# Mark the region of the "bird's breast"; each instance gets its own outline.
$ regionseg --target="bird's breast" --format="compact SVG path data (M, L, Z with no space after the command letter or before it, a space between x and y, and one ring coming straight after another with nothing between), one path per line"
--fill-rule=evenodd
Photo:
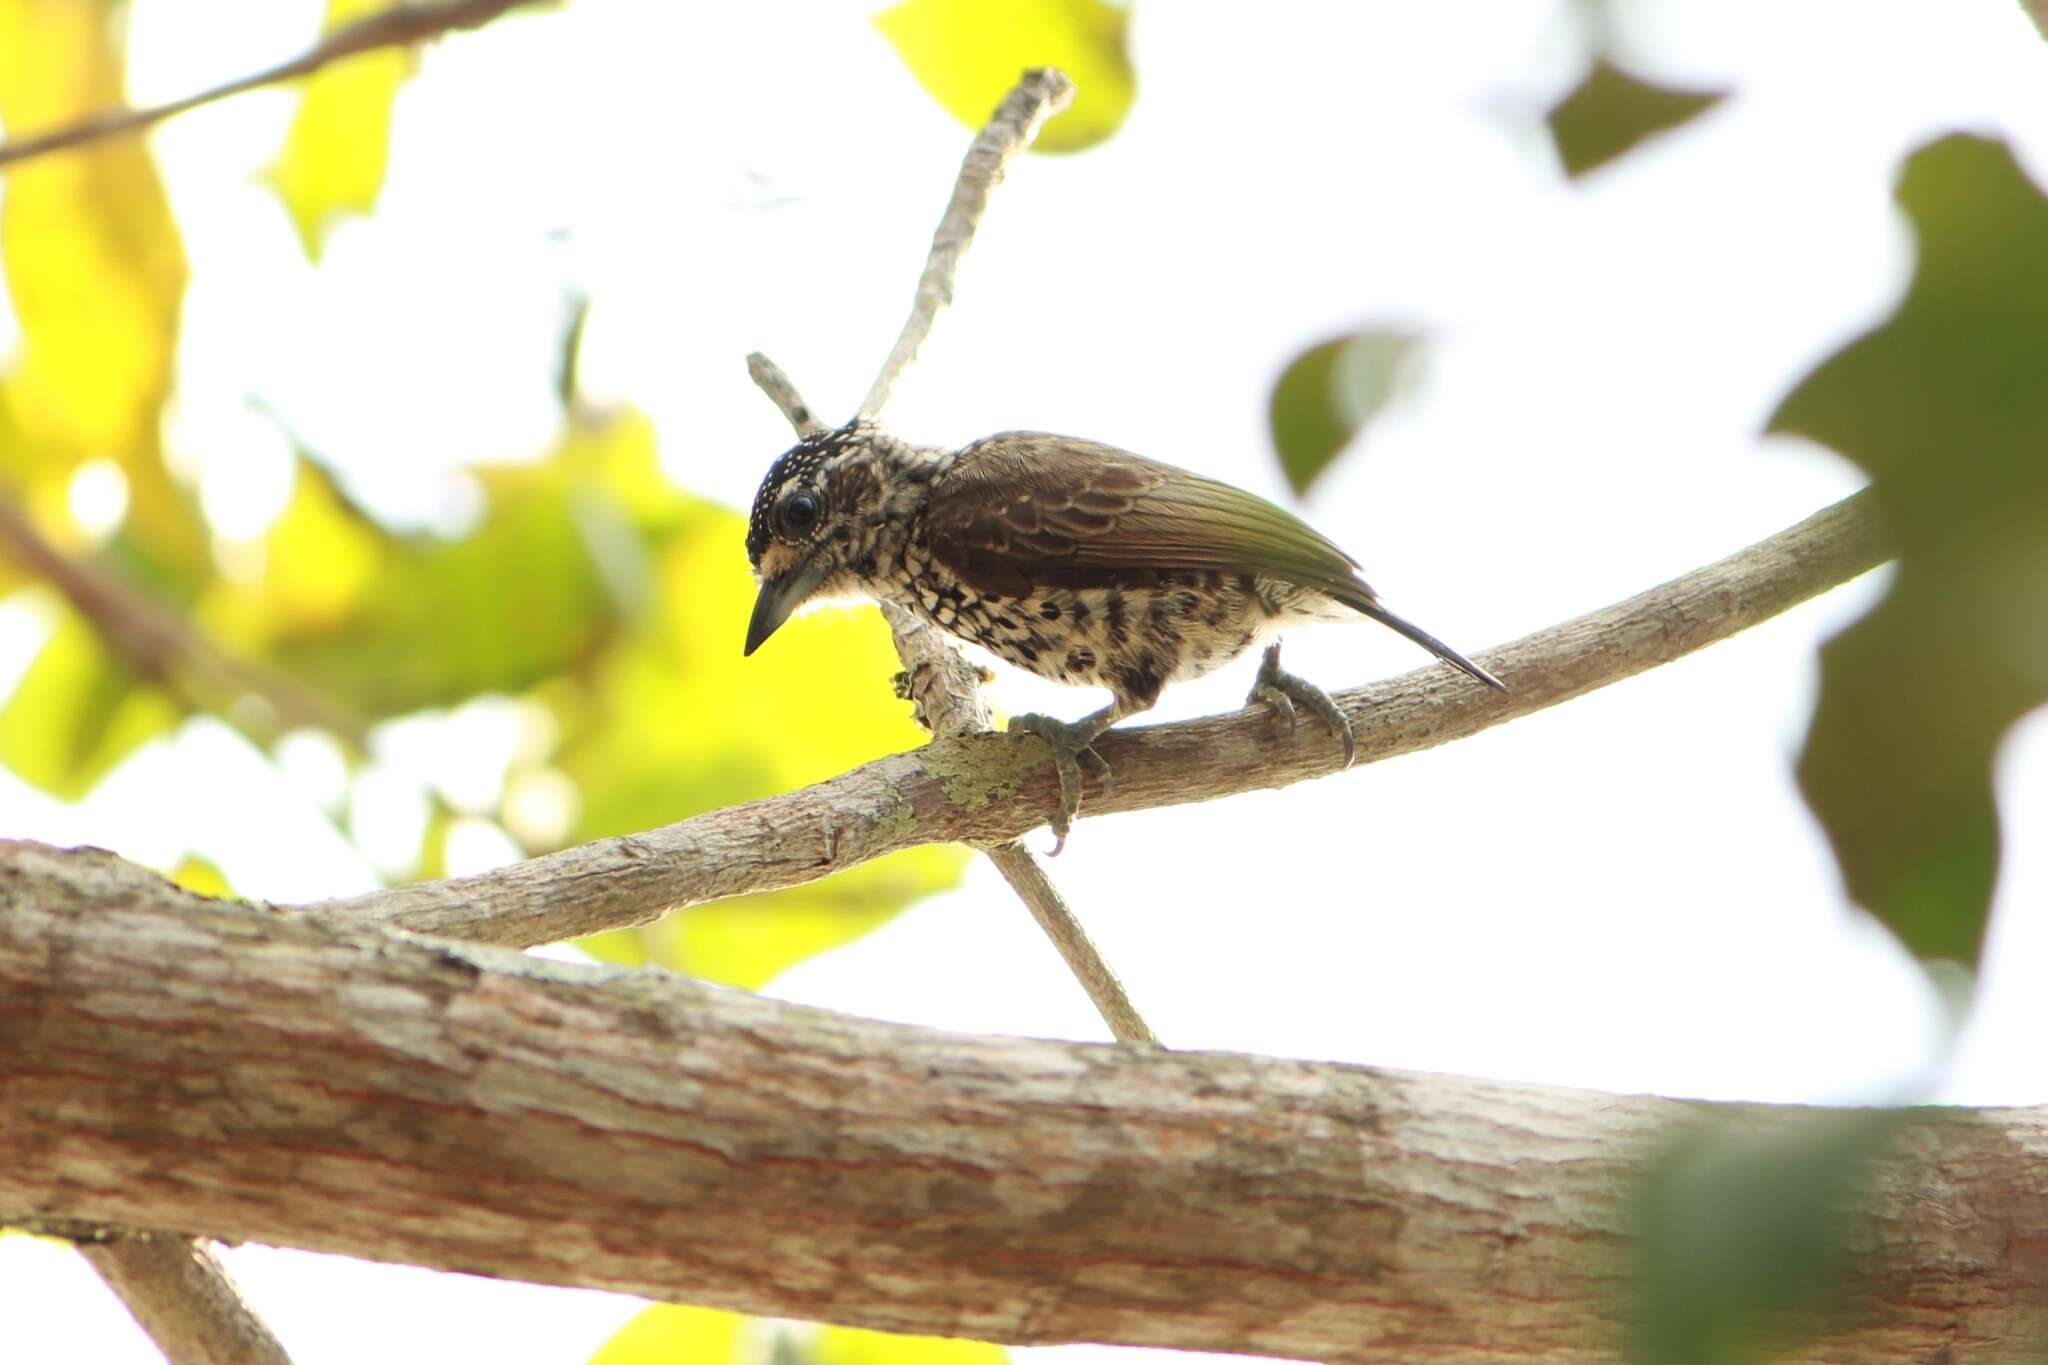
M1024 597L988 597L928 565L912 579L909 607L942 630L986 649L1001 660L1055 681L1142 695L1171 681L1201 676L1237 657L1298 610L1290 585L1277 585L1251 575L1198 572L1145 574L1122 586L1037 588Z

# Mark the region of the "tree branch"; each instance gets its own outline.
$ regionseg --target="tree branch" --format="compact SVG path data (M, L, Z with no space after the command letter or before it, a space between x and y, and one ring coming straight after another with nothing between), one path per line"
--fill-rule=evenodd
M212 1251L186 1236L141 1231L78 1240L78 1250L125 1303L171 1365L290 1365L282 1346L250 1309Z
M225 653L181 615L158 604L114 572L66 554L41 534L13 494L0 490L0 553L14 559L22 568L50 583L138 673L177 691L194 710L214 712L252 728L233 702L245 696L261 699L281 726L320 726L359 750L366 746L367 727L360 718L281 675Z
M311 907L324 917L524 947L650 920L672 908L805 883L905 847L951 840L984 847L1014 840L1044 821L1056 800L1057 779L1036 746L1003 734L940 740L797 791L705 814L646 833L593 842L472 877L421 883ZM1891 553L1872 496L1865 490L1746 550L1644 593L1479 656L1513 691L1506 699L1440 665L1337 695L1357 731L1360 764L1440 745L1597 689L1727 638L1877 566ZM1117 776L1114 788L1088 802L1084 816L1192 802L1285 785L1336 771L1341 757L1314 726L1292 739L1275 734L1264 710L1242 710L1199 720L1112 730L1095 745Z
M544 962L501 950L412 941L197 896L106 853L0 844L0 1220L83 1218L878 1328L1027 1343L1086 1340L1347 1361L1614 1360L1627 1304L1628 1188L1672 1124L1713 1118L1757 1126L1787 1112L1245 1056L967 1036L851 1018L652 972ZM1991 1110L1916 1124L1856 1197L1871 1212L1841 1318L1797 1359L1849 1362L1941 1359L1944 1348L2006 1358L2042 1344L2035 1300L2048 1275L2047 1111Z
M404 3L337 29L298 57L180 99L141 109L115 109L93 114L72 123L0 144L0 167L116 136L140 131L175 115L242 92L309 74L335 62L382 48L414 44L460 29L473 29L534 0L451 0L447 3Z
M1065 108L1075 94L1072 80L1056 69L1028 70L991 117L966 154L949 203L936 230L926 266L916 288L912 310L859 411L860 417L877 417L897 379L915 357L940 310L951 302L956 271L984 212L989 193L1000 180L1007 164L1031 142L1043 120Z

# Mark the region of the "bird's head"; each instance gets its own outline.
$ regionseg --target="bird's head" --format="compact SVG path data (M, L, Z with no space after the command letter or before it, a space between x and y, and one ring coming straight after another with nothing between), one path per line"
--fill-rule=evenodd
M743 651L750 656L804 602L858 594L868 589L877 568L877 548L893 505L891 472L913 460L911 449L867 424L851 424L836 430L807 436L775 461L756 494L748 525L747 553L761 587Z

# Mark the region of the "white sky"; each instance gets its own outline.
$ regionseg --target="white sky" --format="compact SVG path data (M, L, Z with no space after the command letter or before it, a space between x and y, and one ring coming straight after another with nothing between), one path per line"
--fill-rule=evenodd
M939 442L1025 425L1101 438L1282 496L1263 430L1270 381L1299 348L1360 323L1419 325L1436 341L1425 389L1344 462L1305 508L1400 609L1470 653L1630 594L1784 527L1855 487L1855 471L1825 452L1755 434L1802 371L1896 299L1911 251L1888 194L1900 154L1956 125L2005 131L2039 175L2048 164L2043 45L2012 0L1642 0L1621 6L1623 53L1647 74L1737 90L1723 109L1577 188L1562 184L1533 120L1578 69L1551 2L1390 3L1148 4L1133 21L1141 94L1127 127L1094 153L1020 164L999 196L948 315L890 407L898 431ZM1167 1043L1694 1096L2048 1102L2048 995L2023 974L2048 948L2048 854L2028 834L2048 819L2048 725L2023 727L2000 767L2009 851L1979 1011L1957 1058L1936 1076L1940 1010L1903 954L1853 909L1788 773L1813 697L1815 644L1869 602L1872 579L1689 660L1463 743L1277 793L1081 824L1054 872ZM274 154L294 97L267 91L179 120L155 135L194 263L177 440L224 524L258 527L283 495L284 448L243 397L262 393L391 516L429 525L461 518L461 462L538 451L554 422L547 384L565 287L594 294L586 382L656 414L668 468L686 485L742 507L787 430L743 376L747 350L773 354L829 418L852 408L893 336L967 135L909 80L857 5L784 1L708 7L585 0L445 44L400 101L393 177L377 219L344 230L312 272L252 171ZM0 829L162 859L201 846L250 894L295 900L369 885L371 871L256 753L202 725L139 757L81 808L0 786ZM230 1261L297 1359L581 1360L633 1302L249 1248ZM1107 1036L1019 907L982 866L961 890L779 980L774 994L855 1012L953 1028L1086 1038ZM151 101L255 67L307 41L311 0L138 0L134 96ZM0 1356L116 1362L155 1356L83 1265L59 1247L0 1240ZM1333 687L1416 666L1422 656L1386 631L1324 629L1290 643L1289 667ZM1249 662L1166 695L1161 720L1236 706ZM1006 674L998 705L1079 714L1097 699ZM166 801L167 775L202 763L220 774L209 802ZM0 660L25 658L36 624L0 610ZM378 807L401 811L423 774L392 764Z

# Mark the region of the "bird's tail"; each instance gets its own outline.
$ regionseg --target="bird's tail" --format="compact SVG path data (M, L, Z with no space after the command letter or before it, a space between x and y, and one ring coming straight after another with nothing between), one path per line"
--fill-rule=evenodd
M1499 679L1446 644L1410 622L1388 610L1375 599L1362 601L1354 600L1349 603L1368 616L1394 630L1480 682L1505 694L1509 690Z

